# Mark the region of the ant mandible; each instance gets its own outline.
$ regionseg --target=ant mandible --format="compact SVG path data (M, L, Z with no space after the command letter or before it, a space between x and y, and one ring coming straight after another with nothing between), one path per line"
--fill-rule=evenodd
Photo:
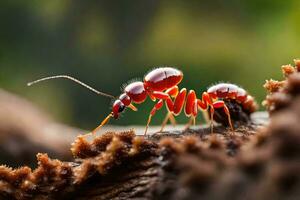
M145 130L145 136L146 134L151 120L155 113L163 107L164 101L168 110L168 113L162 124L161 132L169 119L174 125L176 122L174 116L176 116L180 114L183 108L186 116L190 118L190 122L188 124L194 123L199 110L207 111L208 107L210 110L211 132L213 132L213 120L215 109L222 108L227 116L229 126L233 131L233 126L231 120L230 112L223 99L229 99L235 101L243 106L243 108L251 112L254 112L255 102L253 97L247 94L245 90L233 84L225 83L220 83L211 87L205 92L202 93L202 98L198 99L194 90L189 90L188 93L186 87L179 90L178 85L183 80L183 74L180 70L170 67L160 67L149 72L144 78L144 82L138 81L131 83L125 87L123 93L117 98L109 94L101 92L78 80L70 76L62 75L47 77L26 84L29 86L45 80L61 78L68 79L77 83L100 95L115 99L112 108L112 112L103 120L99 126L92 131L93 135L112 118L118 119L120 115L125 109L127 107L134 111L138 110L132 103L139 104L144 102L148 96L156 103L150 112Z

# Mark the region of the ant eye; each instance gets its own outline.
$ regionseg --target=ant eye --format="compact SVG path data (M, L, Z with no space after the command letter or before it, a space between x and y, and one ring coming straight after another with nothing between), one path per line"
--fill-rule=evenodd
M122 103L119 107L118 111L119 113L124 111L125 107L124 103L123 105Z

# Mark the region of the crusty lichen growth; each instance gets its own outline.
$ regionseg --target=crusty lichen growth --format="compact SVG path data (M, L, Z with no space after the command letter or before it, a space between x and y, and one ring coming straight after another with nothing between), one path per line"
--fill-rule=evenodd
M264 87L269 93L273 93L277 92L284 86L285 82L286 81L278 81L271 79L270 80L266 80L266 84L265 82Z
M119 133L108 133L95 138L92 142L88 142L84 137L80 136L77 138L72 147L72 151L75 157L77 158L75 162L63 162L55 159L53 160L48 157L47 154L37 154L38 166L33 172L29 167L23 167L15 170L5 166L0 166L0 194L4 196L11 197L18 199L31 199L41 194L45 195L47 197L58 195L56 191L62 191L66 189L70 190L83 182L92 175L96 173L103 175L109 172L109 170L123 163L126 159L135 158L145 155L156 155L157 144L137 136L131 131L127 132Z
M26 199L31 197L30 193L34 193L38 191L42 191L53 192L59 188L64 187L69 184L69 178L72 174L71 165L68 163L62 162L56 159L52 160L46 154L42 154L38 153L37 156L38 163L38 167L33 171L28 167L22 167L18 169L13 169L3 166L0 167L1 185L6 187L0 187L1 194L10 195L17 199Z
M155 155L157 146L154 142L149 141L140 136L135 136L134 131L130 131L119 134L109 132L100 136L95 138L92 142L88 142L83 136L79 136L73 144L71 149L75 158L82 163L80 166L74 168L74 181L77 185L82 182L92 174L96 172L103 175L107 173L112 168L122 163L124 160L141 155Z
M269 94L267 95L266 99L263 103L266 107L269 112L271 113L274 111L279 110L282 108L286 107L291 99L291 95L293 94L293 90L295 90L294 85L294 83L298 82L300 78L300 62L299 58L294 60L295 66L289 65L284 65L281 67L283 75L284 75L285 79L281 81L274 80L272 79L268 80L267 79L265 85L264 83L264 88L266 89ZM295 94L299 91L294 91Z

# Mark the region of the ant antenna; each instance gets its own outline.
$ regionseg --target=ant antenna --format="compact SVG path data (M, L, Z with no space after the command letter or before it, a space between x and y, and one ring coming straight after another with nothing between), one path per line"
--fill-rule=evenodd
M112 99L117 98L109 94L101 92L84 83L73 77L65 75L58 75L56 76L52 76L43 78L27 83L27 86L30 86L37 83L48 80L52 79L56 79L61 78L68 79L88 89L99 95L106 96L104 97L114 98Z

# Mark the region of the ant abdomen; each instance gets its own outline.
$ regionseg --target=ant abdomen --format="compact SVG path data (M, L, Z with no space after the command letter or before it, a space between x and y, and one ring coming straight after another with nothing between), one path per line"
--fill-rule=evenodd
M234 122L246 123L250 122L250 114L257 110L257 105L253 97L247 93L244 89L234 84L226 83L220 83L210 87L207 91L209 95L213 98L216 98L224 101L230 112L231 118ZM214 118L213 120L226 126L229 126L226 114L223 109L217 108L215 110Z

